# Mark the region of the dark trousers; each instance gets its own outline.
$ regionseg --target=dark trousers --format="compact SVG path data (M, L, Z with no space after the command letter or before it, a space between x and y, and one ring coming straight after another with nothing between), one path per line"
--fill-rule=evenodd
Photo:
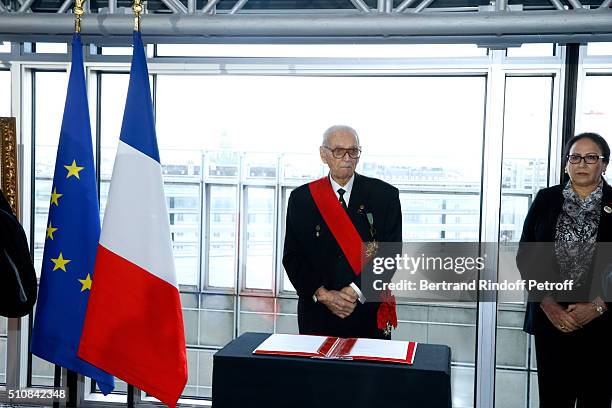
M611 329L612 319L608 316L596 319L583 328L571 333L566 334L559 331L543 316L546 321L539 322L541 330L536 331L535 340L540 404L540 408L612 408L612 342Z

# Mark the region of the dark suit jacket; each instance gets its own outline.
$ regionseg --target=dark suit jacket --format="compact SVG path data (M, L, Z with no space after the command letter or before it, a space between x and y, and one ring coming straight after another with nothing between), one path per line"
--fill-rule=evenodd
M358 303L353 313L345 319L341 319L331 313L323 304L314 302L312 297L316 290L322 286L329 290L339 290L353 282L361 289L361 279L353 273L347 260L315 204L307 183L297 188L291 193L288 204L283 259L283 265L299 297L298 308L298 320L300 333L338 336L345 337L365 337L380 338L383 334L377 329L376 314L379 304L369 301L364 304ZM367 214L372 212L377 242L394 242L401 243L402 235L401 212L398 189L380 180L356 174L349 201L348 214L364 242L372 241Z
M14 215L8 202L0 190L0 315L12 318L24 316L30 313L37 297L37 279L30 255L28 242L22 226Z
M535 247L526 243L554 243L557 220L561 212L564 200L563 194L564 184L554 186L540 190L534 200L525 219L517 256L517 265L524 280L537 276L538 280L547 279L554 281L560 281L559 266L555 258L552 245ZM591 276L587 281L594 283L588 287L607 301L601 293L601 277L607 274L612 263L612 251L608 243L612 243L612 214L605 212L604 207L612 207L612 188L604 181L601 211L601 215L597 238L599 245L594 258ZM524 325L524 331L533 334L553 328L538 303L543 293L531 293L530 298L538 297L537 301L528 301ZM591 322L600 325L605 323L610 324L610 312L606 312L603 317ZM587 293L579 295L586 297ZM593 299L580 299L584 301ZM607 303L609 309L611 303Z

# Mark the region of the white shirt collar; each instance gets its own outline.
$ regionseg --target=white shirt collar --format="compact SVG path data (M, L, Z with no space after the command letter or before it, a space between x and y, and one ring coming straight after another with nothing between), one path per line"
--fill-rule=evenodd
M348 207L353 184L354 184L355 174L351 177L345 186L343 186L339 185L328 173L328 178L330 181L332 187L338 199L339 199L339 196L338 189L342 188L346 191L343 196L343 197Z

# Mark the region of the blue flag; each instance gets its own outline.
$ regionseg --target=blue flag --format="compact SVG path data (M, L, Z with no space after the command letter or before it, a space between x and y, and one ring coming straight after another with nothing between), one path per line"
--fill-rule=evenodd
M44 249L39 292L31 344L32 353L43 359L94 379L103 393L108 395L114 388L114 380L112 376L77 357L78 349L93 276L93 271L100 233L99 209L88 105L86 91L80 34L75 32L72 43L72 62L55 166Z

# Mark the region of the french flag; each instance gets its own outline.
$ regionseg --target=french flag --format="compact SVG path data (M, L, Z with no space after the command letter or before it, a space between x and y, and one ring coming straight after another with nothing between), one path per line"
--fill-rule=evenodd
M148 393L171 407L175 406L187 381L187 365L184 330L179 292L173 258L167 209L163 188L162 174L155 130L147 66L140 32L134 32L134 45L128 92L121 132L95 264L93 282L78 353L79 357Z

